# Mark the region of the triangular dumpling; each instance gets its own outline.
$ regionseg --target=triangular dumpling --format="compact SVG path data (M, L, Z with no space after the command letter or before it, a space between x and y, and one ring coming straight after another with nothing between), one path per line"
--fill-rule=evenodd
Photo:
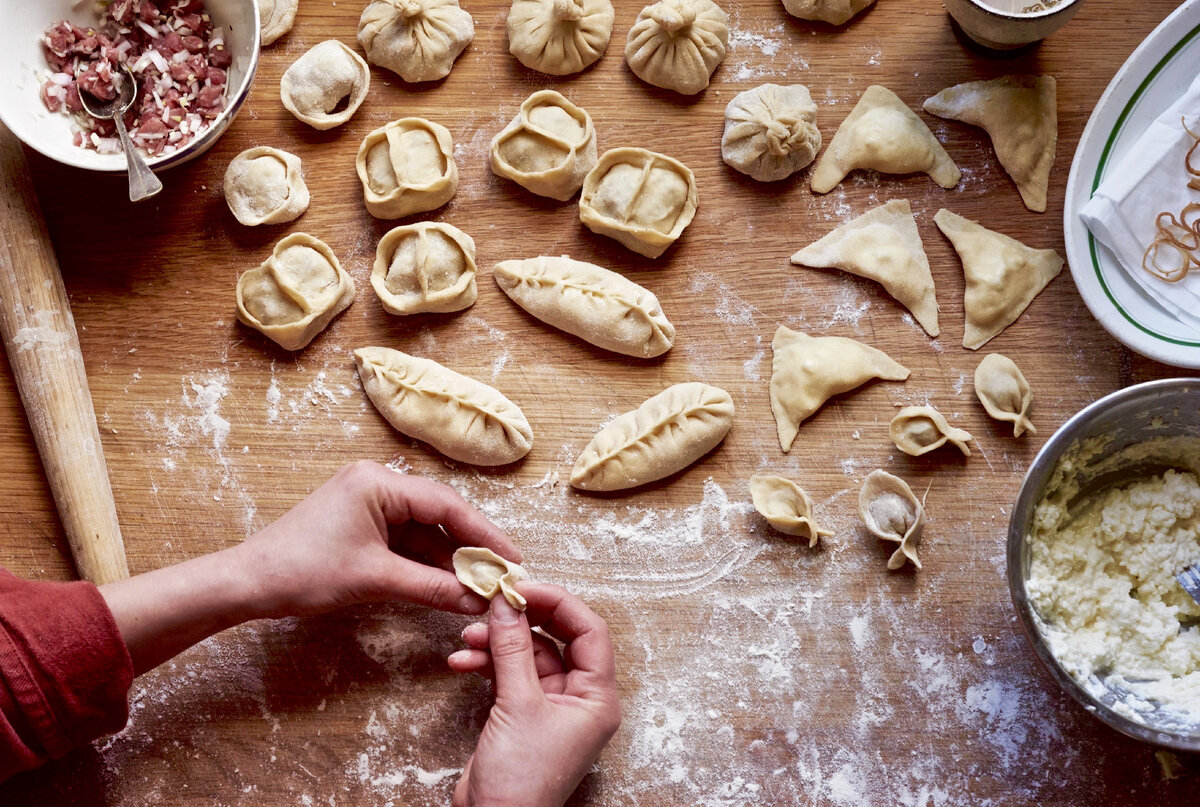
M849 391L874 378L899 381L907 379L910 371L883 352L849 338L835 337L813 337L780 325L771 343L774 351L770 389L771 407L776 420L781 447L785 452L789 450L798 432L799 424L815 412L832 396Z
M1062 269L1064 261L1054 250L1031 248L1010 237L987 229L975 222L941 208L934 218L938 227L951 242L962 260L966 284L964 305L966 318L963 347L976 350L1013 323L1033 300Z
M939 336L938 307L931 270L908 201L902 199L890 201L845 224L792 256L791 263L799 265L836 268L879 282L890 295L911 311L918 323L933 337Z
M923 103L924 109L931 114L981 127L989 134L1000 163L1016 184L1026 206L1035 212L1046 212L1049 175L1054 162L1057 138L1056 83L1052 76L1005 76L994 80L963 83L943 90Z
M851 171L858 168L871 169L890 174L926 173L944 188L953 188L958 182L962 173L926 125L896 94L881 85L871 85L863 94L856 106L839 127L812 174L810 184L815 193L828 193Z

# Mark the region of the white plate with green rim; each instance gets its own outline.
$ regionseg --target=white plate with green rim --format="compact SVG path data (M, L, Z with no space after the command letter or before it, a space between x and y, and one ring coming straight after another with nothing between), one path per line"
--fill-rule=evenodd
M1064 230L1068 262L1075 282L1090 312L1113 337L1144 356L1176 366L1200 369L1200 334L1174 319L1138 287L1110 252L1095 240L1078 215L1106 174L1124 156L1155 119L1188 89L1200 68L1200 0L1187 0L1150 34L1120 68L1098 102L1081 137L1069 175L1064 214Z

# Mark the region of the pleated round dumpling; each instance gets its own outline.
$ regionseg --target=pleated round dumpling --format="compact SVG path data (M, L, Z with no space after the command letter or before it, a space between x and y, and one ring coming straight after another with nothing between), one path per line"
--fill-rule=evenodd
M723 160L733 168L760 181L778 181L809 165L820 149L822 138L815 124L817 109L805 85L787 85L765 84L735 96L726 107L724 132L721 145Z
M788 13L801 19L821 21L835 25L841 25L849 21L852 17L872 4L876 0L783 0L783 4Z
M395 72L406 82L421 82L438 80L448 75L456 59L474 37L474 27L471 15L460 7L457 0L371 0L360 17L357 39L372 63Z
M625 53L626 61L637 76L648 83L688 95L699 93L708 85L711 75L725 55L729 32L728 14L710 0L661 0L642 9L629 33Z
M581 71L602 57L609 42L614 18L613 6L609 0L513 0L507 20L510 51L525 67L552 75L567 75Z

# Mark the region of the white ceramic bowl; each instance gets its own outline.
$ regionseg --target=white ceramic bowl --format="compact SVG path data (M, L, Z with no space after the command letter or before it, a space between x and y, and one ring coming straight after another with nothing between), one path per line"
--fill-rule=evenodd
M28 146L61 163L89 170L118 173L127 171L124 154L102 154L72 145L71 118L68 114L48 112L39 96L48 69L41 43L41 35L50 24L63 18L80 25L96 23L91 3L77 0L38 0L5 3L5 18L0 28L0 110L0 120ZM256 0L205 0L206 7L216 26L225 28L233 60L228 70L228 90L226 107L205 133L175 153L146 159L155 171L186 162L207 150L230 124L247 96L258 62L260 32Z
M943 0L947 11L970 38L984 47L999 50L1013 49L1042 40L1066 24L1078 10L1083 0L968 0Z

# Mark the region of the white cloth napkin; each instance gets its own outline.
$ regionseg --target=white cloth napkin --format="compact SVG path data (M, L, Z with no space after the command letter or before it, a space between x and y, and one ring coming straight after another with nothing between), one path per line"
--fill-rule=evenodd
M1184 95L1157 118L1120 162L1111 169L1079 215L1093 234L1117 259L1129 276L1153 299L1176 319L1200 334L1200 270L1194 268L1182 281L1171 283L1153 276L1142 268L1143 254L1156 237L1156 216L1164 210L1177 216L1189 202L1200 202L1200 193L1186 187L1190 178L1184 166L1186 154L1195 141L1182 127L1181 117L1193 132L1200 134L1200 78L1199 74ZM1176 267L1174 250L1163 249L1163 266Z

